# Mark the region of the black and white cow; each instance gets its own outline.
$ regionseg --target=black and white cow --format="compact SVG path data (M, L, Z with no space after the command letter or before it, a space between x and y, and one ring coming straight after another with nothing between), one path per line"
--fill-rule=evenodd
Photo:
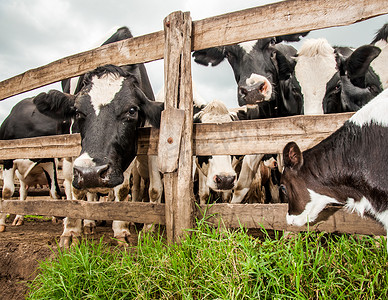
M356 111L382 91L381 85L377 75L373 71L369 64L379 55L380 51L377 47L368 45L362 46L354 50L347 47L332 47L325 38L318 39L306 39L300 49L296 57L295 76L300 85L304 100L303 109L303 113L306 115L329 113L335 113L349 111Z
M327 204L334 203L344 204L351 211L355 211L361 215L368 214L372 215L388 229L388 197L387 172L388 152L386 151L388 138L388 90L385 90L358 111L334 133L314 147L303 152L299 148L294 142L288 143L283 150L284 170L281 179L281 196L287 200L289 206L287 217L288 224L301 226L308 222L314 222L319 214Z
M212 155L210 156L197 156L195 159L195 165L193 170L197 170L198 176L198 192L201 205L206 203L212 190L213 191L221 194L223 202L228 202L230 199L237 180L237 175L233 163L234 157L230 155ZM236 120L236 116L229 112L224 103L218 100L213 100L204 107L201 111L194 115L194 123L227 123Z
M60 191L57 180L57 164L55 159L18 159L14 160L4 160L2 198L9 199L14 194L15 188L14 180L16 175L20 183L19 195L20 193L20 200L26 200L28 186L48 184L50 189L50 196L55 199L60 198ZM0 140L9 140L69 133L69 120L57 121L50 118L40 113L33 102L33 98L28 98L21 101L14 106L9 114L0 127ZM6 227L5 219L7 214L1 214L0 219L0 232L5 231ZM17 215L12 225L22 225L23 221L23 216Z
M206 66L210 64L215 67L226 58L232 67L237 85L237 99L240 106L246 105L248 118L252 119L285 116L300 114L302 107L302 101L299 87L293 76L293 63L290 57L297 52L292 46L286 45L276 45L283 40L299 40L299 34L273 38L267 38L228 46L224 46L195 51L193 54L195 62Z
M40 111L47 115L60 120L71 118L74 120L73 128L77 128L81 135L81 143L82 149L80 155L74 160L73 173L73 187L78 191L96 193L106 193L124 182L124 173L135 157L137 150L137 129L145 124L147 119L152 126L159 126L161 113L164 105L151 100L146 94L153 94L144 66L135 65L123 67L119 67L111 65L106 65L86 74L82 88L75 96L57 91L51 91L47 93L42 93L35 98L34 102ZM61 237L61 246L67 246L71 241L72 237L78 237L81 233L81 221L68 218L65 223L64 231ZM114 235L117 239L125 242L129 233L128 222L114 221L113 225ZM124 197L128 195L118 195Z

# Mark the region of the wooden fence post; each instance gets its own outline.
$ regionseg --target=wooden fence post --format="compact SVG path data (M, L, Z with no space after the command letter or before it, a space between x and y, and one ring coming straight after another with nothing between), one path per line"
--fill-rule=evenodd
M178 242L185 234L184 230L193 227L194 209L194 201L192 176L193 160L193 103L191 69L191 41L192 23L189 11L184 13L179 11L172 13L164 19L165 44L164 59L165 109L162 114L158 153L160 171L164 174L164 180L167 238L169 243Z

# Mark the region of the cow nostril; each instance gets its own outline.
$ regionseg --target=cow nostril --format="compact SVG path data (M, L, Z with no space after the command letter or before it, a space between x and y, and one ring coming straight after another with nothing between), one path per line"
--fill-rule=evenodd
M217 175L215 175L213 179L215 183L220 184L222 181L222 179Z
M107 164L99 166L96 169L96 171L98 175L101 179L106 179L108 176L109 165Z

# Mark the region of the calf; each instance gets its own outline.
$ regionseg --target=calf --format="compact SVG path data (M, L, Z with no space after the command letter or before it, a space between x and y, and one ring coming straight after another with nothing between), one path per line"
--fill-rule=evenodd
M385 90L356 113L340 128L334 133L314 147L302 152L294 142L287 144L283 150L284 170L281 179L281 196L289 205L287 217L288 224L301 226L308 222L314 222L319 214L327 204L334 203L344 204L346 208L361 215L368 214L372 215L388 229L388 201L387 172L388 152L386 151L388 138L388 90Z
M231 196L232 191L235 186L237 176L232 164L233 157L229 155L212 155L210 156L197 156L195 159L196 168L198 172L199 186L199 198L201 204L205 204L209 197L211 191L220 192L224 201L228 201ZM224 123L233 121L235 118L221 101L215 100L208 104L199 112L194 117L194 123Z
M74 96L57 91L52 91L38 95L33 101L41 112L54 118L61 120L72 117L74 121L73 128L77 128L81 136L81 154L74 160L73 173L73 180L72 184L76 192L107 193L124 182L125 172L137 154L137 129L145 124L147 119L152 126L159 126L161 112L165 105L150 100L143 91L150 86L144 84L143 76L147 76L144 68L134 65L129 68L107 65L85 74L84 84L79 93ZM65 224L65 228L61 238L61 245L65 246L69 244L72 238L81 235L81 224L79 220L68 219ZM125 243L129 234L127 222L115 221L113 225L114 236ZM122 195L125 199L128 195Z

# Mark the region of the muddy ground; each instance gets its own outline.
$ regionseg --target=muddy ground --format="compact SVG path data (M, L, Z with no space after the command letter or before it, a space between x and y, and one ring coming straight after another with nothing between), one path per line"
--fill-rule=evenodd
M33 219L25 221L23 226L7 226L6 232L0 233L0 300L6 300L11 299L13 300L24 299L29 287L26 283L32 280L36 277L38 270L39 262L54 257L62 230L62 223L53 224L50 219L42 220ZM98 239L102 237L108 244L114 246L116 242L112 240L113 232L109 223L104 226L98 226L95 234L93 238ZM131 244L135 244L137 240L136 233L134 232ZM7 222L12 222L9 217Z

